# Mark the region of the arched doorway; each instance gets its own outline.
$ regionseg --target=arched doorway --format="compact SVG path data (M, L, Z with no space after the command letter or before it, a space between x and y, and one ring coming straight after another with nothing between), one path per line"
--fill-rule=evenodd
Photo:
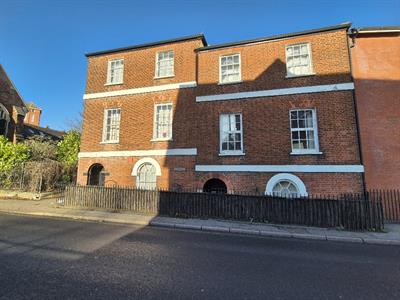
M88 185L103 186L104 186L105 177L104 167L100 164L94 164L89 168L88 177Z
M216 178L211 178L213 179L210 179L204 184L203 191L209 193L219 193L223 194L227 193L227 187L225 183L221 180Z

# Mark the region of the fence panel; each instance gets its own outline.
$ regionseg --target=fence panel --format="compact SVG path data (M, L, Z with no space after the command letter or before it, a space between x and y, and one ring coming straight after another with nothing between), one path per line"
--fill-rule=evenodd
M68 207L97 208L115 210L125 210L138 213L188 218L207 218L274 223L279 224L292 224L323 227L338 227L350 230L382 230L384 217L395 218L400 209L394 210L394 203L399 204L394 199L399 195L393 192L387 194L379 193L370 193L367 198L348 198L342 199L322 198L282 198L270 196L198 193L151 190L143 190L131 188L101 187L93 186L66 186L64 194L64 204ZM385 210L385 203L389 203L391 210Z

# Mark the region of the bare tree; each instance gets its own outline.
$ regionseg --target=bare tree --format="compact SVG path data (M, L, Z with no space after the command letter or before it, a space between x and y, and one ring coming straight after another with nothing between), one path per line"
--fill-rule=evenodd
M80 133L82 132L83 114L83 108L78 114L78 115L73 118L70 118L65 121L65 122L67 129L66 131L71 131L69 130L77 131Z

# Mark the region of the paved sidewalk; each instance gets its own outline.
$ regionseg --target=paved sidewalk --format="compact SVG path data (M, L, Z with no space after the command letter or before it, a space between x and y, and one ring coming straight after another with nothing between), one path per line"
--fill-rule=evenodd
M100 211L81 209L69 209L58 205L54 199L49 199L37 201L31 200L6 200L0 199L0 212L7 213L72 219L101 222L108 222L146 226L155 226L182 229L187 229L227 233L253 235L262 236L318 240L347 242L373 244L400 245L400 224L386 224L384 233L364 232L352 232L333 229L320 228L300 226L282 225L265 224L244 222L196 219L183 219L145 215L141 215L125 212L120 213L105 211Z

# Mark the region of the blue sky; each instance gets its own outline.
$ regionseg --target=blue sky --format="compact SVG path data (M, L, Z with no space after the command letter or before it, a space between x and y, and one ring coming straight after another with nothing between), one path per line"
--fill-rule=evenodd
M152 1L101 1L80 0L72 1L38 1L0 0L0 61L26 101L33 101L43 109L41 124L57 129L68 129L69 120L77 119L82 108L86 73L86 60L84 53L98 50L102 50L200 33L204 33L209 44L214 44L310 29L351 21L356 27L369 26L400 25L400 0L348 0L320 0L238 1L217 0L211 1Z

